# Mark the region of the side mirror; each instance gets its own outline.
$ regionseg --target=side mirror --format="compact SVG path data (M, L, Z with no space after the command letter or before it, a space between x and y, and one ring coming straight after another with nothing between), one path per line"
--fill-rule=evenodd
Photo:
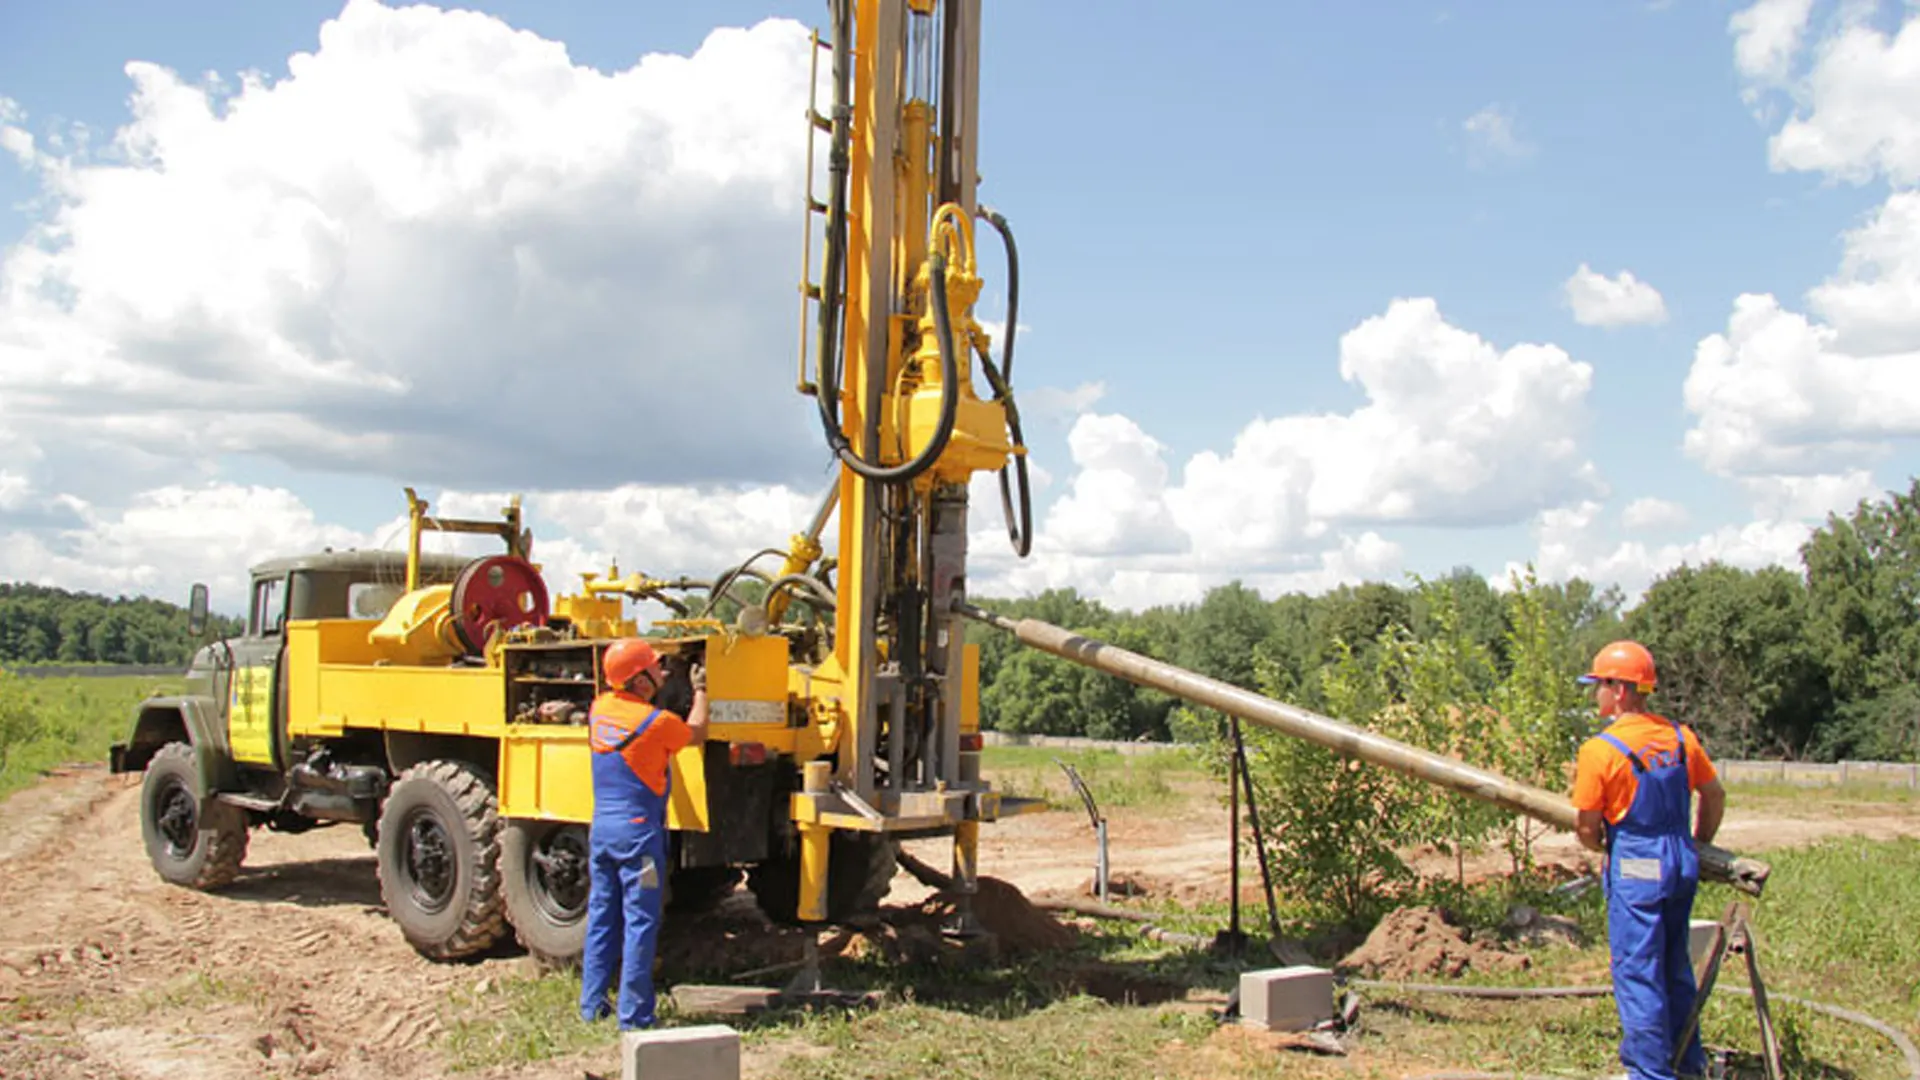
M191 586L188 614L189 633L196 638L202 636L206 632L209 615L209 595L207 585L200 583L196 583Z

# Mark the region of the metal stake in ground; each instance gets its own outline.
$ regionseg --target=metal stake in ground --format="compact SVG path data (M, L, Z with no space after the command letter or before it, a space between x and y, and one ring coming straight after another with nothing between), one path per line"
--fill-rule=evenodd
M1238 781L1244 785L1249 821L1258 857L1269 919L1270 941L1276 945L1282 940L1277 914L1277 907L1265 843L1257 808L1257 802L1240 728L1236 717L1232 726L1236 770ZM1238 894L1236 882L1235 901L1237 908Z

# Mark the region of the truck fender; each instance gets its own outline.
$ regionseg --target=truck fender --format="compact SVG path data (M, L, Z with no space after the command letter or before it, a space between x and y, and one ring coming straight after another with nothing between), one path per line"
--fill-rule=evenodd
M191 696L149 698L138 707L127 742L113 745L110 752L111 771L119 773L144 771L155 752L169 742L184 741L194 746L205 791L237 790L237 776L220 723L219 713L211 699Z

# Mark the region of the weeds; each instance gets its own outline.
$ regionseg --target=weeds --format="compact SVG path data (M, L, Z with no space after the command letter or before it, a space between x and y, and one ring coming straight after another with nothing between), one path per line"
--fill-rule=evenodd
M178 693L183 683L180 678L134 676L31 678L0 672L0 718L0 739L13 738L0 757L0 799L21 788L52 767L74 761L101 763L106 760L109 744L127 735L137 704L153 693Z
M1059 762L1073 766L1090 789L1100 809L1161 807L1179 801L1193 785L1210 783L1204 770L1190 749L1172 746L1132 755L1106 750L1063 751L1042 747L992 747L984 751L983 768L1003 794L1044 798L1055 808L1077 810L1081 804Z

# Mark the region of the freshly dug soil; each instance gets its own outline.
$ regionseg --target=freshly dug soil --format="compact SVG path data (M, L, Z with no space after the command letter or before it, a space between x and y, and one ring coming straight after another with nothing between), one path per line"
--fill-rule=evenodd
M1001 950L1011 954L1041 952L1070 948L1076 940L1075 932L1048 912L1034 906L1018 887L995 877L979 876L972 910L984 928L996 936ZM920 907L922 915L943 921L955 912L955 896L943 891L928 898Z
M1449 912L1435 907L1400 908L1386 916L1358 949L1347 955L1339 966L1374 978L1405 979L1435 976L1454 979L1471 970L1489 972L1527 969L1531 962L1527 956L1507 951L1495 940L1474 940L1458 925Z

